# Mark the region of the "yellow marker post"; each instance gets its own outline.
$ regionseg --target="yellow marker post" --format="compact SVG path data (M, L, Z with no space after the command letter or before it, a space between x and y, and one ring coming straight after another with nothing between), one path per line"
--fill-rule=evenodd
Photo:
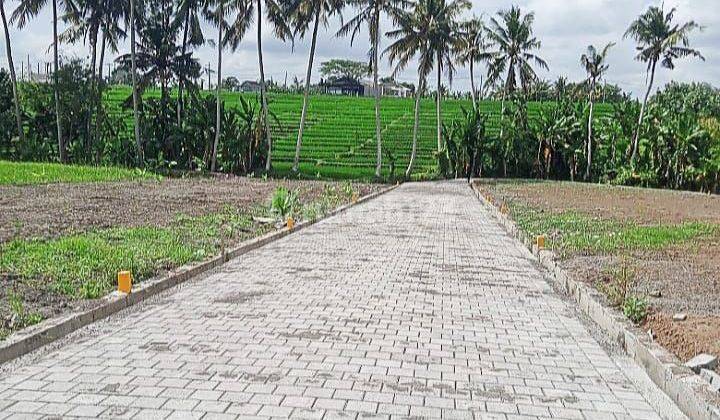
M120 271L117 276L118 280L118 290L119 292L128 294L131 293L132 285L132 274L128 271Z
M352 198L352 203L354 204L358 202L359 198L358 194L357 193L353 193Z
M538 235L536 239L536 244L539 250L540 249L544 249L545 247L545 239L546 239L544 235Z
M286 223L288 229L293 229L295 225L295 222L293 217L288 217Z

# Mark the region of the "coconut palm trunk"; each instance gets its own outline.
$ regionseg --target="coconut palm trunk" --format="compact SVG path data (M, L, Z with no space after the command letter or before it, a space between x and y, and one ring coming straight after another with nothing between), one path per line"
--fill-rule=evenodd
M501 101L501 108L500 127L500 131L499 138L502 143L504 136L504 119L506 107L506 90L504 90ZM503 163L502 161L503 169L503 177L507 178L508 174L508 158L507 145L505 145L505 149L503 153Z
M10 35L4 7L4 0L0 0L0 17L1 17L4 30L6 49L9 70L11 79L14 103L15 116L18 133L18 137L21 143L24 143L24 132L19 102L19 97L17 85L17 81L12 54Z
M181 78L178 82L178 98L176 111L177 115L177 122L180 127L182 124L182 119L184 104L184 82ZM188 10L185 17L183 33L182 48L182 56L184 57L187 52L188 37L190 21L190 11Z
M380 98L378 61L380 36L379 31L380 22L379 24L380 14L379 3L376 1L375 6L374 20L373 55L373 82L375 101L375 112L376 134L377 147L376 166L375 176L379 179L382 175L382 151L381 130L382 132L380 113Z
M508 73L506 81L504 85L501 103L500 131L500 141L502 141L504 134L504 119L505 115L506 103L508 92L510 88L510 81L512 74L512 66ZM507 178L508 174L508 158L509 158L507 150L504 150L503 167L503 177ZM513 63L511 60L511 67Z
M103 93L104 73L103 72L107 38L105 33L103 30L98 69L97 85L96 108L95 113L96 117L95 124L95 144L100 144L100 132L103 121L102 99ZM102 154L102 148L98 147L96 150L96 163L100 162Z
M657 61L654 59L650 67L650 76L649 81L644 99L642 103L640 113L636 130L633 140L631 160L631 164L634 168L636 162L639 150L639 141L640 131L642 127L642 124L646 110L647 103L653 87L655 75Z
M304 126L306 120L310 86L313 61L315 53L318 29L320 21L321 10L319 8L316 13L311 44L310 54L308 63L305 86L302 111L296 146L294 161L292 169L293 172L297 172L299 167L300 152L301 148Z
M437 57L437 84L436 107L437 133L437 144L438 152L442 151L443 146L442 135L442 126L441 103L442 98L441 87L441 79L442 71L441 56L438 52Z
M61 112L59 85L59 77L58 73L59 69L58 44L58 23L57 0L53 0L52 4L53 18L53 55L54 69L53 73L54 87L54 96L55 104L57 136L59 155L59 159L61 163L65 163L67 160L67 154L62 131Z
M143 146L141 139L141 133L139 109L139 97L137 77L136 49L135 6L135 0L130 0L130 23L131 45L131 59L132 75L133 97L134 130L136 146L138 150L138 157L140 166L144 166L145 160Z
M416 93L415 100L414 119L413 136L410 161L409 162L408 167L405 173L405 178L409 179L412 173L417 153L418 132L419 128L419 122L420 104L422 91L424 87L424 76L421 75L419 81Z
M469 63L470 80L471 86L471 99L473 103L473 109L477 111L477 101L475 84L474 75L474 60L471 59Z
M222 70L223 28L223 23L224 15L222 2L220 5L218 27L218 49L217 53L218 55L217 76L216 97L216 123L215 134L211 164L211 172L215 172L217 163L217 152L220 140L221 122L221 100Z
M594 100L594 96L596 85L596 80L593 78L590 89L589 98L589 109L588 126L587 149L587 163L585 175L585 180L589 181L591 177L592 157L593 148L592 143L593 128Z
M99 28L95 28L91 29L90 40L90 54L91 76L90 87L92 98L90 106L90 110L95 109L96 94L98 84L96 79L97 73L97 45ZM95 126L93 124L92 113L90 118L88 118L86 127L87 137L87 142L86 147L91 153L94 142L94 130Z
M477 93L475 90L475 64L472 62L475 61L471 59L470 62L470 98L472 99L473 103L473 108L476 112L477 110Z
M260 78L261 109L264 128L267 140L267 156L265 168L266 172L270 171L272 167L272 137L269 119L269 114L267 100L267 93L264 69L262 45L262 0L257 0L257 44Z

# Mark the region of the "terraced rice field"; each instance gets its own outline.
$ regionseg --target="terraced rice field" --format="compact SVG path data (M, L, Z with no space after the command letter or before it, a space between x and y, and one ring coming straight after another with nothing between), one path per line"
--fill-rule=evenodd
M318 175L335 178L370 178L374 173L376 154L374 107L374 98L317 95L311 97L301 153L301 172L310 176ZM408 163L411 149L414 109L414 100L410 98L382 98L383 149L384 173L388 175L390 161L395 160L396 174L400 174ZM273 124L274 138L273 156L275 169L281 172L289 170L293 161L302 104L302 95L288 94L271 94L269 106L280 122ZM417 172L429 171L436 163L433 153L437 148L435 105L433 100L428 98L421 101L420 122L420 135L418 149ZM132 129L131 111L121 108L121 102L129 96L130 90L125 87L117 87L109 91L106 98L111 105L111 112L124 113L129 133ZM488 135L498 134L501 105L499 101L485 101L480 104L480 108L488 117ZM443 119L446 124L460 115L463 108L470 109L471 101L450 99L443 102ZM226 105L239 107L239 98L242 94L246 99L257 100L257 94L227 92L223 94ZM530 119L535 115L543 104L529 103ZM157 91L148 95L158 95Z

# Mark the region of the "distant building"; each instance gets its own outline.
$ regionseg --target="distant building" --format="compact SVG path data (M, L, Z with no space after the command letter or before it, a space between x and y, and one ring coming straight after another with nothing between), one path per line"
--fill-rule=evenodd
M341 78L330 80L320 82L319 86L322 93L333 95L360 96L364 96L365 86L358 81L349 77L341 77Z
M393 81L378 81L378 87L380 91L380 96L405 98L413 96L414 90L411 88ZM374 96L375 94L374 86L372 81L366 81L364 84L364 88L365 96Z
M240 90L243 92L260 92L261 90L261 84L255 81L245 80L240 86Z

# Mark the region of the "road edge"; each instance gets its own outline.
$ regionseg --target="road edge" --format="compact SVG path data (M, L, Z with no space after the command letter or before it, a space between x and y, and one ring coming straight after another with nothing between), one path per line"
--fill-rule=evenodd
M216 268L233 259L344 212L349 209L367 202L396 189L400 185L393 185L359 198L357 201L339 207L316 219L299 222L291 229L286 227L240 243L229 249L225 253L199 263L182 266L165 275L147 280L138 284L131 294L111 293L102 298L100 304L92 308L51 318L13 334L0 343L0 366L57 340L79 329L110 316L126 308L137 304L168 289L183 283L199 275Z
M607 337L619 345L646 373L656 385L676 403L683 413L693 419L712 420L720 420L720 405L711 400L720 401L711 391L707 382L682 364L679 359L657 343L646 333L631 323L614 309L604 304L598 291L572 278L559 266L556 254L549 250L539 249L508 215L502 212L486 197L474 180L470 186L480 202L501 224L508 234L527 247L549 274L548 278L556 289L574 300L585 315L598 325Z

